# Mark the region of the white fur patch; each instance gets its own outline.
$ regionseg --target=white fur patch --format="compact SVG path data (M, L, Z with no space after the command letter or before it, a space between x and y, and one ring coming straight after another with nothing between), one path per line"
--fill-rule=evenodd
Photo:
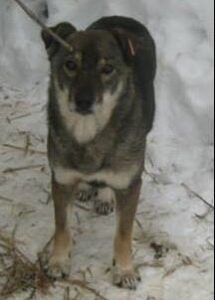
M113 172L115 171L109 170L105 170L92 174L87 175L74 170L72 170L66 169L60 166L55 167L54 170L55 178L58 183L65 185L71 185L78 181L90 182L94 181L103 182L109 186L116 189L127 189L130 184L133 178L136 174L139 168L136 164L129 169L125 171Z
M61 113L66 123L67 128L70 130L75 138L80 144L89 142L103 129L110 119L113 110L121 93L123 88L122 82L118 87L117 91L112 95L111 93L107 92L103 95L103 99L102 103L96 104L93 109L94 110L93 114L84 116L75 112L69 110L69 105L68 101L69 97L69 93L68 89L62 90L58 83L56 79L55 82L56 91L58 94L58 102Z
M98 194L97 199L101 200L103 202L108 202L115 201L115 195L114 191L110 188L108 187L104 187L106 188L102 188L98 189Z

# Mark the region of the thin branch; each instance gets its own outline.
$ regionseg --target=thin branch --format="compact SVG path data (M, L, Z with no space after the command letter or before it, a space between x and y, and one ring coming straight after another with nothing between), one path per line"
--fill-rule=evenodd
M68 279L68 280L61 281L61 280L58 282L64 282L68 283L72 285L74 285L86 290L87 291L91 293L96 296L99 300L108 300L108 299L101 295L98 291L94 289L89 286L88 286L87 282L79 280L73 280Z
M63 39L44 24L27 6L19 0L14 0L24 11L29 17L33 20L45 31L51 36L59 43L70 52L74 50L73 49L70 44L66 42Z
M141 230L142 231L143 231L143 227L141 222L140 222L138 218L135 218L135 220L138 226Z
M156 177L156 175L147 171L146 168L144 170L145 174L149 176L155 184L160 184Z
M26 135L26 139L25 152L24 150L25 153L25 157L27 155L31 144L31 139L29 134Z
M183 183L181 185L190 193L194 195L194 196L200 200L209 207L214 210L214 206L211 204L200 195L196 192L191 189L190 187Z
M45 166L41 164L39 164L37 165L21 166L22 167L12 168L8 168L3 171L4 174L8 173L12 173L18 171L33 169L39 168L43 168Z
M9 120L10 122L16 120L27 117L33 114L31 113L24 113L26 114L18 115L13 117L9 117Z
M63 300L70 300L70 289L71 288L67 287L65 289Z
M215 210L212 208L208 207L207 211L203 214L195 214L195 217L199 219L199 220L203 220Z
M16 145L10 144L3 144L3 147L11 148L12 149L19 150L25 152L26 150L27 149ZM46 155L47 153L47 152L34 149L29 147L28 152L32 154L36 153L39 154Z
M1 196L0 194L0 200L11 203L12 202L14 202L14 200L7 197Z
M75 206L78 208L87 212L91 211L92 210L78 203L75 203Z

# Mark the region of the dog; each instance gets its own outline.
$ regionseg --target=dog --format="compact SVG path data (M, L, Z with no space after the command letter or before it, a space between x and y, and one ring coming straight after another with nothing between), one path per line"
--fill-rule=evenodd
M69 229L69 209L77 198L82 201L94 201L95 210L98 214L107 215L116 209L118 223L114 245L113 283L117 286L129 289L136 289L140 278L132 260L132 231L142 182L141 177L144 167L144 161L146 145L146 138L153 126L155 111L154 80L156 72L156 50L154 41L146 27L134 19L124 17L115 16L102 18L91 25L84 31L77 31L75 27L69 23L61 23L51 29L71 46L71 52L63 47L45 31L41 32L51 65L48 108L48 155L52 176L52 195L54 200L56 229L49 254L44 264L48 275L54 278L69 276L71 263L72 243L72 235Z

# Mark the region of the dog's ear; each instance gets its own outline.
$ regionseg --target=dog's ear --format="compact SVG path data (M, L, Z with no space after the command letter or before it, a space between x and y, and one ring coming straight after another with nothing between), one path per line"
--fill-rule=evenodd
M115 28L117 29L112 29L111 32L118 43L119 46L123 54L125 61L128 63L132 61L132 58L136 57L139 48L141 47L141 43L137 36L123 29L121 29Z
M43 30L42 31L41 35L43 40L48 54L50 59L52 58L59 48L60 45L47 31ZM67 22L64 22L59 24L54 27L50 27L51 30L56 34L63 39L64 39L71 34L74 34L72 33L76 32L76 28L74 26Z
M120 48L123 54L124 59L127 65L131 65L135 68L138 80L140 80L140 84L154 80L156 71L156 51L154 43L146 37L142 36L138 36L123 29L115 29L111 31L117 41Z

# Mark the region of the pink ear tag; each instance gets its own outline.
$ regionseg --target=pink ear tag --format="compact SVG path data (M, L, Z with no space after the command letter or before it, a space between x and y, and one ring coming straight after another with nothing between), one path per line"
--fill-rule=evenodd
M136 52L133 45L132 41L129 39L128 38L128 43L130 52L132 56L135 56L136 54Z

